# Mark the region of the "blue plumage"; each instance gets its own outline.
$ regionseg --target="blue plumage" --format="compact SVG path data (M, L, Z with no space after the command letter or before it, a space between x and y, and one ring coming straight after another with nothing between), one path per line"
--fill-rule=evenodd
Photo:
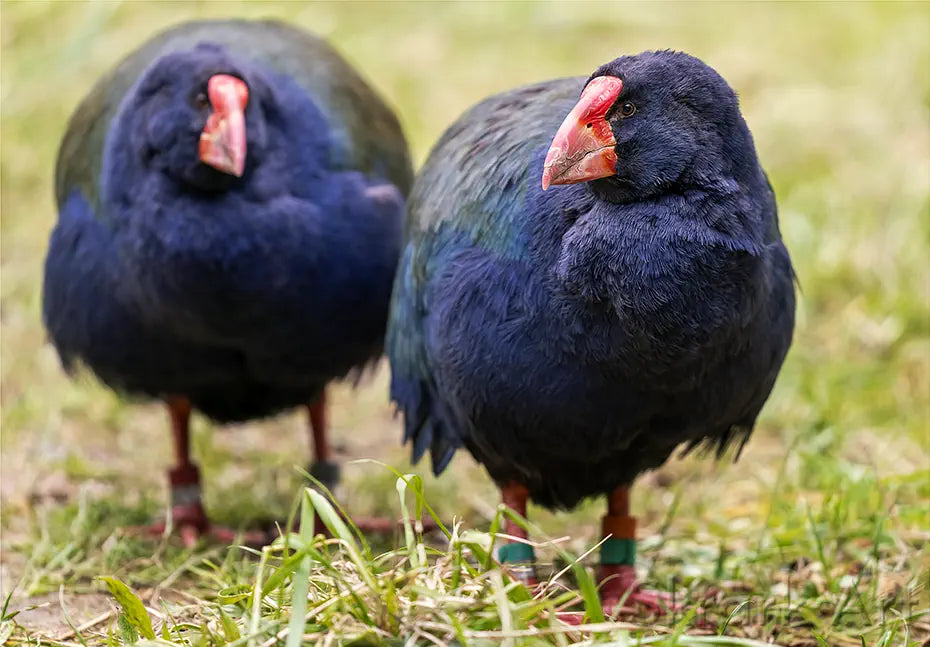
M413 442L415 459L430 449L436 474L445 467L457 447L464 445L501 485L519 483L537 503L569 508L586 497L610 492L665 461L679 445L743 443L770 392L790 343L794 320L793 272L778 230L775 201L732 91L721 77L697 59L674 52L651 52L615 60L593 74L621 78L624 87L606 116L616 143L616 166L608 177L543 191L540 185L547 148L587 82L582 77L546 82L491 97L468 111L441 137L418 176L409 201L405 248L395 283L387 344L392 370L391 395L405 415L405 437Z
M186 396L196 409L219 421L245 420L313 401L327 383L380 356L393 274L400 251L404 198L412 177L404 138L392 113L337 54L317 38L275 22L217 21L184 24L156 37L130 56L96 86L75 113L62 145L56 177L60 213L46 260L43 313L49 333L66 366L82 360L113 389L153 397ZM242 178L223 173L198 161L198 141L211 107L203 101L207 80L218 73L244 80L249 92L245 116L248 153Z

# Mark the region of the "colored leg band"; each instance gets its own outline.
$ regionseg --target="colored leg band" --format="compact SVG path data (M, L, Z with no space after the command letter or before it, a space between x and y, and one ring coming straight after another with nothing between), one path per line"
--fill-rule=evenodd
M189 464L169 470L169 478L172 506L176 506L199 505L201 497L200 486L199 470L196 465L189 463Z
M636 553L636 540L611 537L604 541L600 548L601 562L604 565L635 565Z
M508 563L535 562L535 555L533 547L527 544L514 542L502 545L498 550L498 554L499 560L503 563Z

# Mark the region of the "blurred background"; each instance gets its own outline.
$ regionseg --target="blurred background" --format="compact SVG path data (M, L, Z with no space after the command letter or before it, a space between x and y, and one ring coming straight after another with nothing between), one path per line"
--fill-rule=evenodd
M927 548L913 549L930 536L930 119L930 5L845 3L720 4L546 3L438 3L28 2L2 3L2 219L1 232L2 526L6 582L29 566L35 590L56 581L51 569L41 570L34 538L80 509L103 525L159 514L166 500L163 469L170 461L170 436L161 406L125 403L85 375L75 382L65 378L41 325L40 298L43 256L56 216L51 184L57 146L71 111L96 78L152 34L183 19L214 16L279 17L326 37L397 110L418 165L445 128L466 108L490 94L544 79L589 73L603 62L645 49L674 48L696 55L720 71L736 91L779 200L781 228L802 284L794 346L754 437L737 465L689 456L643 478L633 494L644 535L660 535L671 558L645 547L646 561L684 561L713 573L713 562L696 558L704 547L724 542L732 552L759 541L772 542L788 561L805 549L806 519L832 525L844 539L874 536L876 524L893 537L888 549L907 555L907 569L928 564ZM300 482L292 467L307 464L308 442L304 418L296 413L266 422L221 429L195 419L195 454L204 465L207 507L218 519L235 520L285 513ZM388 373L384 367L358 389L336 389L333 431L343 459L371 457L410 470L386 396ZM493 513L498 498L486 477L462 451L442 479L425 476L428 497L445 517L461 516L481 526ZM394 508L393 477L381 467L347 466L344 500L357 514ZM570 534L576 550L592 542L601 505L590 504L570 515L554 516L534 508L530 516L554 534Z

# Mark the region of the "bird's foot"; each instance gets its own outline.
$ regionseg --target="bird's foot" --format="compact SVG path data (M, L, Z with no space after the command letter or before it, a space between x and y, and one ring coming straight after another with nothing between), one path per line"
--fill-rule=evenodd
M199 471L195 464L189 463L169 470L169 480L171 492L171 507L170 520L159 521L139 529L146 536L157 537L164 536L169 529L178 535L185 546L189 548L194 547L199 540L203 539L222 544L230 544L237 543L252 546L262 546L269 542L268 532L260 531L239 531L212 524L206 514L201 499Z
M171 499L171 509L170 520L158 522L142 529L144 534L155 536L163 535L169 527L177 530L185 546L193 547L201 536L205 535L211 526L203 507L201 497L199 470L195 464L189 462L169 470L169 479Z
M657 615L663 615L668 612L681 610L681 606L675 603L673 594L645 589L637 582L634 566L628 565L608 565L602 564L599 569L600 595L604 611L609 614L627 614L636 613L641 607Z
M625 614L637 613L639 607L643 608L656 615L664 615L671 611L680 611L682 606L674 602L674 596L668 592L648 590L639 587L618 598L612 598L602 597L602 606L606 612L612 614L616 613Z
M192 523L183 519L183 512L176 508L172 508L171 521L158 521L146 526L137 528L143 535L151 537L163 537L169 529L180 538L185 547L192 548L201 540L215 544L230 545L243 545L251 547L261 547L269 543L273 538L270 533L260 530L238 530L206 522L206 526L199 522Z
M585 623L585 613L580 611L561 611L554 614L557 619L565 624L573 626L579 626Z

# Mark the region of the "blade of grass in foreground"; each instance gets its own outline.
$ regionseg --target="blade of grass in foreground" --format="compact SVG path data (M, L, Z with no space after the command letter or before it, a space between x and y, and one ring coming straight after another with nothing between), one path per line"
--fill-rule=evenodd
M378 591L377 584L370 571L369 564L364 558L355 537L334 508L323 494L311 488L307 488L305 491L316 513L323 523L336 538L340 540L350 559L355 565L361 578L372 591Z
M417 502L417 518L421 518L422 511L425 510L436 523L438 528L447 538L451 535L450 531L442 521L426 499L422 487L413 489ZM359 459L350 462L353 464L373 464L388 470L398 478L408 481L408 476L387 464L373 459Z
M302 643L307 611L311 559L308 554L301 558L300 564L293 575L292 605L286 647L299 647ZM304 545L308 545L313 539L315 517L314 508L310 501L309 497L305 495L301 500L300 511L300 536Z
M423 543L415 538L406 501L406 493L408 486L414 491L417 502L417 507L415 519L419 528L422 528L421 514L422 510L422 480L417 474L406 474L401 477L397 478L396 485L403 521L405 540L408 556L412 568L420 568L426 565L426 557Z
M121 581L113 577L103 576L99 578L105 583L112 596L117 600L127 621L144 639L156 639L149 615L140 599Z
M328 509L332 509L334 514L338 519L341 534L333 533L342 538L348 538L350 529L353 542L359 545L361 550L368 559L372 558L371 549L365 536L355 524L348 512L333 495L325 485L307 471L296 466L296 471L312 483L312 487L326 504ZM321 518L331 533L335 531Z

